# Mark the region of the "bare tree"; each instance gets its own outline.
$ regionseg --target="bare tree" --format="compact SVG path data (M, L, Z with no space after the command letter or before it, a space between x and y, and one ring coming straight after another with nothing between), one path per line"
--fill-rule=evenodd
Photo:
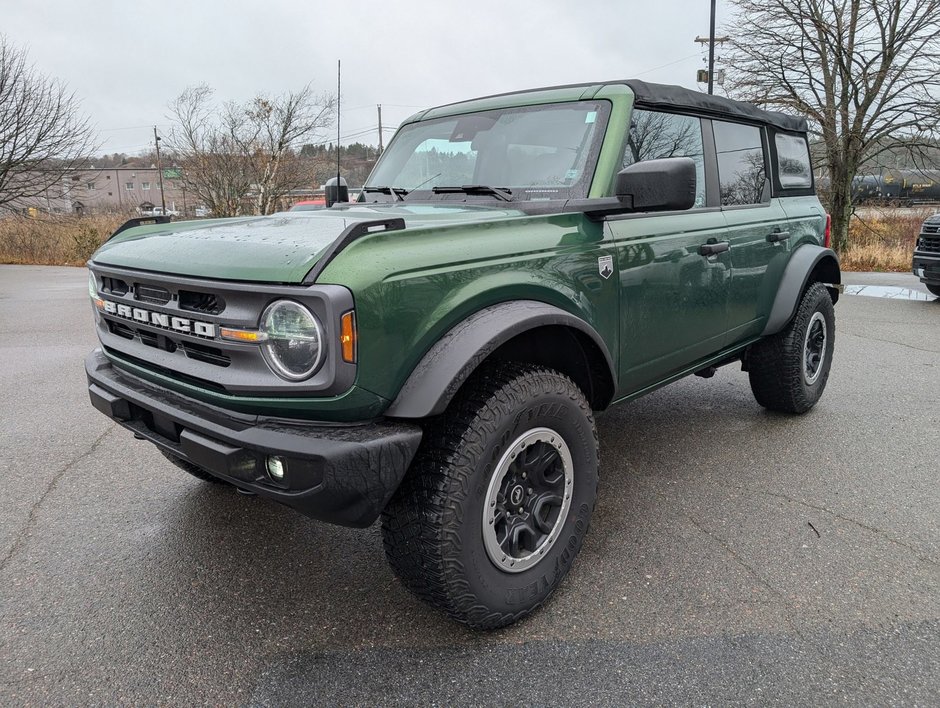
M700 155L703 151L700 125L698 120L661 112L634 110L628 137L628 150L624 156L624 166L640 161L678 156Z
M243 199L251 188L253 171L249 155L245 154L240 138L240 123L234 115L237 111L229 104L219 115L212 101L213 91L207 86L201 85L187 89L169 105L175 125L167 141L167 146L183 169L182 178L189 190L195 194L215 216L233 216L241 213Z
M168 146L181 166L187 188L194 192L216 216L240 215L246 208L250 196L251 210L259 214L271 213L276 207L278 200L292 189L308 185L312 177L309 169L294 149L330 124L335 106L333 96L315 96L309 87L277 97L258 96L242 106L230 101L218 108L213 101L213 91L207 85L187 89L169 106L175 126L168 140Z
M305 171L296 153L304 141L330 125L335 107L334 98L327 95L315 96L309 85L298 92L290 92L278 98L258 96L245 107L244 114L256 135L254 153L257 174L255 206L257 212L263 214L270 213L278 198L294 187L304 185L310 177L309 171Z
M735 164L730 162L728 166L733 168L734 172L727 176L722 172L720 191L721 204L730 205L747 205L760 203L766 180L763 155L759 151L747 153ZM725 168L720 162L720 169ZM781 166L785 170L785 165Z
M940 74L936 69L940 56L940 0L731 0L737 10L728 32L734 38L728 62L730 76L725 88L731 95L770 107L807 115L813 132L824 146L824 161L828 173L834 245L843 251L848 244L848 226L852 211L852 182L861 167L885 151L901 149L913 153L935 144L940 124Z
M27 61L26 52L11 45L4 36L0 34L0 208L41 196L70 172L83 166L88 155L95 150L93 131L86 118L79 110L79 100L59 81L45 76Z

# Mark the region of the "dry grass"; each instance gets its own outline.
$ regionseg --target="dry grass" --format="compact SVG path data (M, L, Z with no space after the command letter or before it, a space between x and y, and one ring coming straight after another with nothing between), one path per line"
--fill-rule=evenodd
M883 209L865 208L858 209L850 224L849 247L840 257L842 270L850 271L902 272L910 270L915 243L923 220L937 210L887 208Z
M128 217L124 216L56 216L43 215L35 218L11 216L0 219L0 263L52 265L83 265L99 245Z

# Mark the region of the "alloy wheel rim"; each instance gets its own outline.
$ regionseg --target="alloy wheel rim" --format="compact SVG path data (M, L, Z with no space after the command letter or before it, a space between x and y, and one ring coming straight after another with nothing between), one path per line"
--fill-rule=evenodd
M570 450L561 435L548 428L535 428L519 436L506 450L499 461L489 483L483 511L483 528L484 544L490 560L500 569L510 573L521 572L536 565L557 541L569 513L573 488L573 464Z
M823 369L823 365L825 361L827 340L827 328L825 319L821 312L815 312L810 320L806 330L803 352L803 373L804 379L808 385L814 384L818 379Z

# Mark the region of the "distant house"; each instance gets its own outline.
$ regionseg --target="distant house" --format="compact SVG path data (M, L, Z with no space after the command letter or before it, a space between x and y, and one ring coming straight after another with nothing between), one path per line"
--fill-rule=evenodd
M154 167L133 167L101 168L90 167L82 170L66 173L40 196L25 200L14 207L18 211L37 210L49 213L99 214L104 213L129 214L150 211L161 203L159 171ZM191 214L201 205L191 192L184 190L179 168L164 168L164 194L167 210Z

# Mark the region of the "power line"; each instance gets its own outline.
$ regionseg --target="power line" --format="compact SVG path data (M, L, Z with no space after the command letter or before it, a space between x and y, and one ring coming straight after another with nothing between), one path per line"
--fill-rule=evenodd
M149 130L153 128L153 124L149 125L141 126L128 126L108 128L95 128L99 132L114 132L126 130L143 129ZM161 128L172 127L174 124L169 123L165 124L156 124L156 126Z
M633 76L636 77L656 71L660 69L666 68L680 63L699 56L699 54L695 53L669 63L649 69L643 71L638 73L634 73Z
M106 154L109 153L117 153L136 150L141 150L149 148L153 148L153 142L149 142L143 145L125 146L120 146L112 148L107 148Z

